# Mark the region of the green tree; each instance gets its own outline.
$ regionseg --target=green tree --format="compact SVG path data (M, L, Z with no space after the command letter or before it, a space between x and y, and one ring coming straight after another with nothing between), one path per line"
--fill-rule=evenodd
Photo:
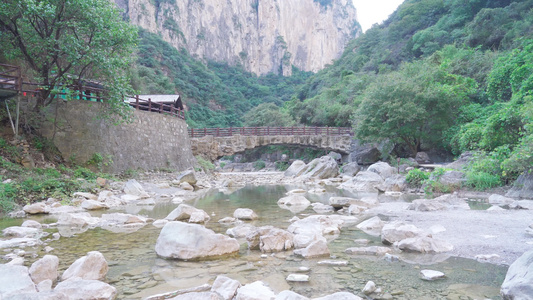
M61 86L71 84L81 80L97 80L105 84L108 94L108 102L115 113L123 112L124 104L122 100L123 95L132 91L126 71L131 62L137 41L137 31L135 27L123 21L114 2L107 0L5 0L0 3L0 53L8 60L23 59L34 73L35 78L41 85L40 98L37 102L36 108L51 104Z
M293 126L294 122L288 113L287 113L272 103L263 103L247 112L244 116L245 123L244 121L245 126L253 127L260 126L283 127Z
M475 88L473 80L446 72L428 60L423 60L401 66L400 70L380 76L367 88L361 97L362 102L355 114L354 123L357 136L363 140L370 141L388 140L394 143L406 146L414 156L423 146L427 147L442 146L441 136L443 131L453 124L458 107L466 101Z

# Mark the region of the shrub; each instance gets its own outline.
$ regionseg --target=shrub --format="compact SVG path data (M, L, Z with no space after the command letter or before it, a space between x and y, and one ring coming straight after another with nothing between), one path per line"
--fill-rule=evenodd
M95 180L97 177L97 175L89 169L87 168L82 167L78 167L74 172L74 177L79 178L81 178L89 180Z
M468 172L466 175L467 178L466 185L472 188L479 190L483 190L500 186L502 185L502 181L500 176L492 174L485 172Z
M202 171L203 168L204 172L208 172L215 169L215 167L213 163L208 160L207 160L201 156L197 156L195 157L199 166Z
M282 171L286 171L289 167L290 166L288 162L277 161L276 163L275 161L275 166L277 170Z
M265 168L266 167L266 163L263 161L261 160L259 160L255 162L254 161L253 165L256 170L260 170Z
M410 170L406 176L406 180L409 184L410 185L414 187L420 187L425 181L429 179L429 173L423 171L419 169L412 169L414 170Z

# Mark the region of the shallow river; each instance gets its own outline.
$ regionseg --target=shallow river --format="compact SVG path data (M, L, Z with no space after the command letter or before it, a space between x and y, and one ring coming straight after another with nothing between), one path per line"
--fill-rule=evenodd
M133 233L115 233L99 228L86 231L69 238L62 238L48 244L55 249L50 253L60 258L60 269L65 270L70 264L90 251L100 251L106 258L110 266L107 278L109 283L119 290L118 299L141 299L147 296L213 282L217 275L224 274L245 284L258 280L264 281L276 292L289 289L308 297L316 297L340 291L349 291L364 297L361 291L367 281L371 280L394 299L500 299L499 288L504 279L507 267L478 262L473 260L452 257L442 262L423 266L422 261L433 261L439 257L419 255L400 255L404 261L389 262L375 257L353 256L343 253L346 248L355 247L354 239L370 239L372 245L381 245L379 238L365 234L354 227L342 229L341 235L329 243L333 259L349 261L347 266L337 267L316 264L320 261L329 258L303 259L286 252L278 253L262 259L260 251L248 251L245 240L241 241L241 250L238 255L205 261L175 261L158 258L154 250L155 243L161 229L148 225ZM214 191L190 204L205 211L212 216L206 227L223 234L230 227L221 225L217 221L224 217L231 216L236 208L251 208L260 216L259 220L250 223L257 226L270 225L285 229L289 226L288 220L295 216L302 218L315 212L310 207L302 212L295 214L278 206L276 201L297 186L249 186L230 193ZM126 208L127 213L136 213L156 219L162 219L178 205L171 202L145 208ZM288 283L285 278L302 266L309 267L310 283ZM421 280L418 273L423 269L439 270L446 274L446 279L430 282ZM354 196L342 191L332 189L321 195L305 195L312 202L320 201L326 203L330 196ZM2 220L0 228L22 224L21 220ZM379 201L405 201L410 199L380 198ZM37 219L44 223L56 221L51 219ZM42 257L45 253L39 249L38 256ZM27 261L28 266L36 258Z

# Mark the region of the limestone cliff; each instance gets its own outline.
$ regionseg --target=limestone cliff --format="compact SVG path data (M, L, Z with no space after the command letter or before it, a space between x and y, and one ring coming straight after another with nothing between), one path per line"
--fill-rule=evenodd
M351 0L333 0L320 3L316 0L115 0L132 23L154 33L158 33L168 42L178 49L185 48L193 55L202 60L224 61L234 65L240 63L248 70L257 74L265 74L271 72L291 75L291 64L302 70L316 72L340 56L347 42L360 33L356 12Z

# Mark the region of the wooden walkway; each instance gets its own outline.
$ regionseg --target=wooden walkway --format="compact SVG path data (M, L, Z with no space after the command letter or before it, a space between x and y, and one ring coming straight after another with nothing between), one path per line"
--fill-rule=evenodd
M251 136L273 136L277 135L284 136L319 136L341 136L346 135L353 136L352 128L346 127L231 127L229 128L205 128L199 129L189 128L189 137L194 138L200 138L205 136L224 137L228 137L236 135Z
M20 68L21 67L3 64L0 64L0 99L6 99L20 94L24 96L36 96L39 92L40 83L24 82ZM66 86L62 87L61 92L57 93L58 97L65 99L67 95L79 100L85 100L97 102L103 102L106 98L106 90L96 84L85 82L80 82L79 84ZM131 96L137 101L128 103L128 104L138 110L152 112L174 116L185 120L185 112L171 105L154 102L150 99L140 99L139 95Z

